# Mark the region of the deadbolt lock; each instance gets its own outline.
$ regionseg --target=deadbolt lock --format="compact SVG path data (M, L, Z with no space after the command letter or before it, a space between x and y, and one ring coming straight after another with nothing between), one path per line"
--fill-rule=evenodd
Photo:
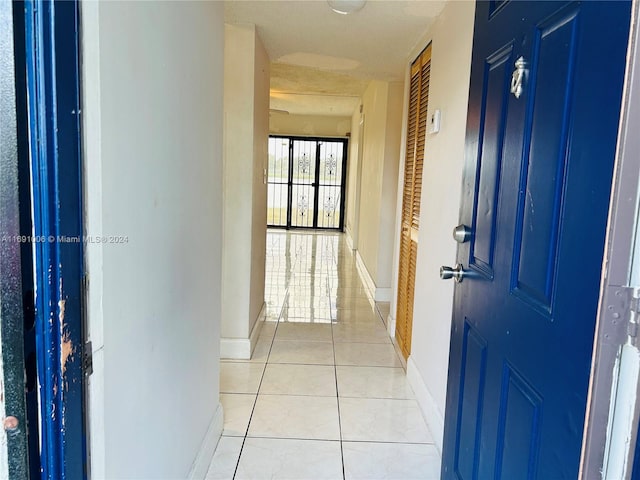
M453 237L456 242L460 243L464 243L470 240L472 235L472 230L467 226L463 224L456 226L453 230Z

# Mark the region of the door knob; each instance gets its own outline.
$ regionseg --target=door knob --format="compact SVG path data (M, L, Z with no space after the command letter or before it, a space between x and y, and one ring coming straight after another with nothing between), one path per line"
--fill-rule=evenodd
M457 265L453 268L446 266L442 266L440 269L440 278L444 280L453 278L457 283L462 283L463 279L468 273L463 268L462 264L455 264Z
M455 227L453 231L453 237L456 242L460 243L464 243L470 240L472 233L471 229L467 225L462 224Z

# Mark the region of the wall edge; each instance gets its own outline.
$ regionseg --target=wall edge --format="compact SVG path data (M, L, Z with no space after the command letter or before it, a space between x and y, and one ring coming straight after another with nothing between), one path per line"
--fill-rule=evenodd
M191 468L188 477L189 480L204 480L207 474L216 449L223 430L224 414L222 405L218 403L216 410Z

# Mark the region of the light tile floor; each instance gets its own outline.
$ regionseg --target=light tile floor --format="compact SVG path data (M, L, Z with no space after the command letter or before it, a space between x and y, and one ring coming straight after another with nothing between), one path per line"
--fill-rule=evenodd
M354 258L341 234L293 233L270 229L268 233L266 285L267 315L253 358L248 361L221 361L221 399L225 417L224 430L206 479L286 479L305 480L328 479L387 479L402 480L439 478L440 459L394 347L387 334L380 312L386 316L389 307L374 305L360 279Z

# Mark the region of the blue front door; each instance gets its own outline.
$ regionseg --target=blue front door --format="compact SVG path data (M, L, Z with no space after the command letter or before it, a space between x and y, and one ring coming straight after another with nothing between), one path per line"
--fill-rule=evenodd
M457 260L467 272L461 283L456 284L451 342L442 475L446 479L574 479L578 476L604 241L616 144L630 15L630 2L479 2L476 11L460 223L470 227L471 238L459 246Z
M88 477L85 419L85 391L89 362L84 362L85 352L82 310L84 296L82 284L83 271L82 172L81 158L79 1L39 1L25 2L22 6L25 36L23 56L26 79L25 91L28 99L30 179L30 188L33 242L29 244L33 261L35 313L32 329L35 336L34 360L37 365L37 397L40 410L40 429L35 429L41 459L34 466L40 470L39 478L50 480L82 480Z

